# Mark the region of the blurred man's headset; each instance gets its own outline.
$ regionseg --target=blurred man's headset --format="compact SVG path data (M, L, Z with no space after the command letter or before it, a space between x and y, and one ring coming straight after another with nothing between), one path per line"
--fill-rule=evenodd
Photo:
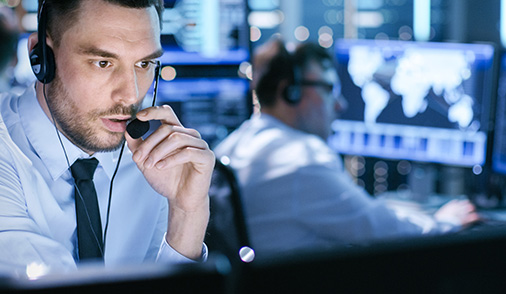
M293 55L291 59L292 71L293 69L292 83L285 88L283 95L284 99L290 104L291 104L295 105L299 103L301 99L301 85L302 77L303 75L302 70L295 62L293 57Z

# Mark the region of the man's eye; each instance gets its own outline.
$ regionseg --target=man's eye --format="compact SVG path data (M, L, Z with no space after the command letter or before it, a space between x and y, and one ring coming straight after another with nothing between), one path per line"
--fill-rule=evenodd
M138 66L141 68L145 69L149 68L152 64L155 64L151 61L142 61L138 63Z
M100 61L96 61L95 63L98 67L102 68L106 68L110 66L110 62L108 61L102 60Z

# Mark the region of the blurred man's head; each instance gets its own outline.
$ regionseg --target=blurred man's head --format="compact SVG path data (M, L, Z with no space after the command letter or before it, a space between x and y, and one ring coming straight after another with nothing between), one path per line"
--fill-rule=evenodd
M326 139L330 133L331 123L335 118L342 105L338 102L340 83L332 58L324 48L314 43L304 43L298 46L294 53L290 54L280 40L273 40L260 48L254 56L254 72L253 85L263 111L275 116L291 126L302 131L320 136L321 138Z
M17 60L17 47L19 35L18 26L15 15L11 8L5 7L0 6L0 73L2 73L10 66L14 66Z

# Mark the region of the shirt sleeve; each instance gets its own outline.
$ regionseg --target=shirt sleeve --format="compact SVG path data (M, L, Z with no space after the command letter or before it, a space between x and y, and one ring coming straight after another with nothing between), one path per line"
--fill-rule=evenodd
M3 124L0 124L0 265L8 271L26 270L28 265L38 265L52 271L59 271L71 269L76 267L72 254L64 245L52 239L50 231L45 221L46 217L42 209L47 203L43 204L45 200L44 193L50 193L43 186L37 184L43 182L34 172L30 162L11 140Z
M204 242L202 249L201 259L197 261L188 258L184 256L179 253L168 244L164 235L157 258L157 263L170 263L175 264L195 262L206 262L208 255L208 249L206 244Z
M331 240L345 240L351 243L375 239L381 239L415 235L440 233L449 227L440 225L430 216L421 213L411 212L402 214L389 208L385 202L372 197L360 187L356 185L345 171L340 172L322 165L306 166L299 172L299 180L292 182L292 189L297 192L292 194L300 196L295 199L295 212L301 225L307 227L308 231L317 232L320 238Z

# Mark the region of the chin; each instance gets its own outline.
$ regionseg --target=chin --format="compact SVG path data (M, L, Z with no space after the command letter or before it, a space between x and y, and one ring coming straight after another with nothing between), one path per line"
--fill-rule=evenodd
M90 148L92 151L97 152L107 152L114 151L118 149L122 146L125 141L124 134L122 133L116 133L112 136L109 132L107 139L98 139L94 140L95 144L90 144L92 148Z

